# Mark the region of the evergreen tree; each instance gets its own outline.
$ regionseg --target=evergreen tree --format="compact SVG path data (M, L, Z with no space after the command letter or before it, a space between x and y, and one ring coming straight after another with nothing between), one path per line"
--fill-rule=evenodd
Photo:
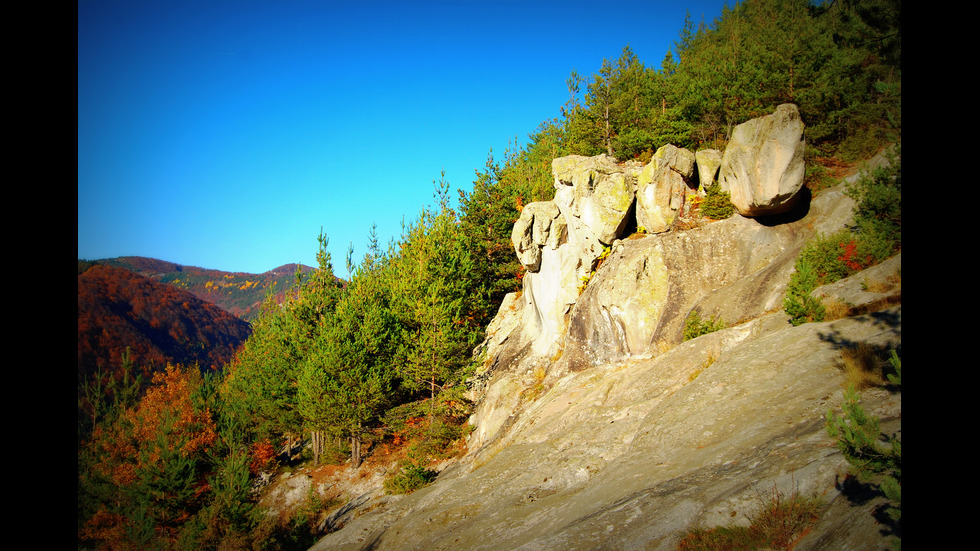
M289 442L302 433L304 422L299 406L298 384L303 364L315 342L322 326L327 323L336 305L341 289L340 283L334 275L330 254L327 250L329 240L322 232L319 236L318 267L305 282L297 278L297 284L278 305L270 292L262 311L253 323L253 332L230 366L229 380L225 392L233 410L241 412L252 427L256 439L285 437Z
M299 405L307 425L314 434L314 458L318 463L326 436L338 435L350 439L351 463L355 467L361 463L361 445L364 434L392 402L395 375L392 365L392 356L398 329L388 304L389 298L381 277L384 259L378 256L378 248L374 244L359 266L354 268L351 260L352 276L330 317L324 320L314 344L304 362L299 382Z
M424 209L415 223L407 227L399 245L400 249L390 274L393 293L393 306L402 328L402 332L397 364L404 385L409 390L422 393L418 397L430 400L430 415L437 395L468 366L471 351L481 337L482 329L476 322L475 308L482 304L473 291L473 260L459 229L456 215L448 203L448 183L443 176L435 185L438 210Z

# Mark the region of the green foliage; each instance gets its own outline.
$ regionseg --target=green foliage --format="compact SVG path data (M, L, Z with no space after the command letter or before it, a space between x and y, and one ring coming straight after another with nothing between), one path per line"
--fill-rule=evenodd
M859 255L869 257L875 262L879 262L891 256L901 249L901 150L900 145L893 151L888 166L876 169L870 174L866 174L854 183L846 187L846 194L856 201L855 214L856 233L860 243L857 251Z
M351 278L343 292L336 300L334 309L322 319L310 348L304 358L298 382L298 406L307 429L320 433L341 435L351 440L352 461L355 466L360 463L360 441L367 427L376 421L392 400L395 372L391 364L399 326L389 306L389 293L381 283L380 270L384 260L376 251L367 255L360 266L354 268L349 258ZM315 440L314 461L319 462L321 453L325 451L323 439L318 436Z
M211 491L210 502L208 506L209 516L216 519L220 518L227 524L224 531L246 531L251 525L254 506L250 498L251 485L249 467L249 455L241 449L236 449L226 456L216 458L214 463L216 467L214 472L209 478L209 484Z
M901 387L901 361L896 350L892 349L890 352L889 362L893 369L893 373L888 373L886 376L891 384Z
M843 230L828 236L818 235L805 246L796 260L794 272L791 276L784 304L785 311L791 316L793 325L798 325L808 322L822 321L826 313L821 301L810 294L816 287L840 280L867 267L872 263L872 259L857 252L860 248L856 239L849 231Z
M467 435L472 428L468 423L468 417L472 410L472 403L465 397L466 387L458 381L454 381L437 396L434 405L427 399L405 403L387 410L384 419L384 424L388 433L392 435L396 443L408 442L407 455L410 460L420 465L433 460L449 459L460 450L457 446L461 439Z
M837 281L888 258L901 250L901 165L899 144L886 167L877 169L846 188L846 193L855 200L855 226L853 231L844 230L828 236L819 235L804 247L796 262L795 271L791 278L784 306L794 325L812 321L822 321L825 311L819 300L809 295L817 286Z
M851 233L845 230L826 236L819 234L805 246L800 255L812 266L816 274L816 286L835 282L857 272L866 266L852 256L847 257L848 247L854 246L854 238Z
M810 294L817 286L818 276L816 270L811 263L808 257L801 255L795 263L795 271L791 276L787 291L787 295L784 300L784 309L791 318L792 325L796 326L809 322L818 322L823 320L826 313L825 308L819 299Z
M862 0L814 5L806 0L749 0L724 9L720 17L709 23L686 20L672 53L668 52L658 71L645 68L627 46L616 61L604 60L592 79L573 74L575 84L587 84L583 101L577 101L578 87L569 86L573 99L563 108L570 153L589 155L605 152L623 159L632 157L647 147L655 148L669 142L682 147L721 146L728 140L735 125L770 112L781 103L796 102L807 125L807 141L826 155L837 151L854 156L867 155L884 140L900 141L901 116L900 5L879 0Z
M860 405L858 393L851 384L845 392L842 406L843 414L839 416L833 411L828 411L826 418L826 429L829 435L835 439L837 447L850 464L858 479L870 482L877 485L889 502L885 511L894 523L900 524L901 516L901 483L902 477L901 454L901 441L896 435L886 435L880 431L879 421L876 417L868 415ZM893 350L891 362L898 375L888 377L900 386L901 361ZM900 539L896 542L900 548Z
M693 310L689 315L685 321L683 336L684 341L690 340L706 334L726 328L726 325L722 319L711 318L703 320L697 310Z
M730 199L730 193L722 190L720 184L716 183L705 188L705 196L700 206L700 213L704 216L711 219L719 220L728 218L734 214L735 209Z
M482 337L482 330L476 322L476 310L483 305L479 283L473 279L476 274L472 253L460 232L456 214L448 205L448 183L443 178L436 182L436 195L439 205L438 211L423 210L418 220L407 228L400 244L400 255L392 261L390 283L392 287L393 311L401 327L401 336L396 354L396 364L405 389L414 393L425 392L434 405L436 396L458 372L469 364L469 354Z
M99 366L91 377L84 375L79 383L77 396L78 412L78 442L81 442L89 436L94 427L105 421L111 421L128 408L135 405L146 382L139 369L132 360L131 351L128 346L122 355L118 376L104 370Z
M384 480L383 485L386 492L390 494L406 494L411 493L429 484L434 481L438 474L437 472L420 465L414 463L410 461L406 461L401 464L398 471Z
M844 395L843 415L839 416L833 411L828 411L826 425L828 434L836 439L838 448L844 456L855 468L860 476L865 476L886 472L901 467L900 446L893 445L898 441L883 442L877 418L867 415L859 403L859 396L853 386L849 386Z

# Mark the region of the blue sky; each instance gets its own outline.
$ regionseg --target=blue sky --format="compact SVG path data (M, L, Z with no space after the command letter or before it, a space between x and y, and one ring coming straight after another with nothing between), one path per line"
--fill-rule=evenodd
M316 266L317 237L321 229L329 237L335 270L341 277L349 243L360 259L373 223L383 245L400 236L402 220L412 222L424 206L433 204L433 183L443 170L452 187L468 190L491 149L499 160L515 138L520 146L541 122L558 116L568 94L565 81L573 69L586 76L597 72L604 58L615 60L628 44L646 66L658 67L683 25L685 13L709 23L720 15L725 1L565 2L506 1L328 2L241 0L78 0L78 257L91 260L133 255L234 272L260 273L293 261Z

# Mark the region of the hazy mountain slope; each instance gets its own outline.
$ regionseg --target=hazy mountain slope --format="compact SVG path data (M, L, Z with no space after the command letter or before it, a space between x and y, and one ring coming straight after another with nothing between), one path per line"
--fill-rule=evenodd
M127 347L131 349L131 358L138 366L159 368L170 362L188 365L198 364L203 368L219 368L229 361L237 348L250 334L249 324L209 302L204 301L185 291L155 281L125 269L106 265L94 265L78 275L78 375L90 374L100 365L108 370L117 368Z
M269 291L279 295L294 284L297 268L304 275L313 269L305 265L287 264L260 274L253 274L241 272L230 272L183 265L151 258L134 256L125 256L95 261L101 264L125 268L158 282L167 284L191 293L200 299L209 302L242 319L250 321L256 316L263 300Z

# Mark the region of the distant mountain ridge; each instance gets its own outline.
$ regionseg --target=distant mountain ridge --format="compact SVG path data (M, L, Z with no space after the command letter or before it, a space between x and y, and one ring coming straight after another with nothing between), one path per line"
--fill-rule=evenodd
M241 272L229 272L192 266L186 266L154 258L137 256L123 256L114 258L96 260L91 262L126 269L155 281L167 284L190 293L202 300L209 302L246 321L251 321L257 316L264 298L270 290L276 294L281 294L295 283L297 270L304 275L312 271L312 267L295 263L285 264L260 274Z
M96 263L79 263L78 278L78 381L99 371L114 372L121 366L127 350L132 363L147 371L160 370L167 364L197 365L203 370L218 370L231 360L238 348L251 334L250 324L210 302L198 298L186 291L159 282L124 268Z

